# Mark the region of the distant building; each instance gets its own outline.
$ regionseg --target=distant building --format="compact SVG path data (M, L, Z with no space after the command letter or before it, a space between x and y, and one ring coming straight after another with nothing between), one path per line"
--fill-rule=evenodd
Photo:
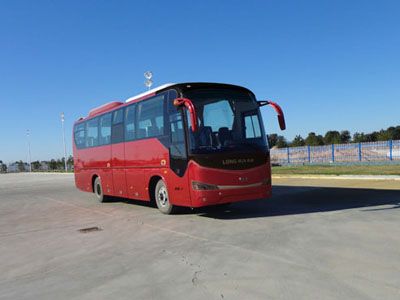
M8 172L18 172L18 164L16 163L10 163L8 166Z
M48 171L49 169L49 165L47 161L41 161L40 164L40 170L43 171Z
M23 163L23 167L21 171L19 167L19 162L13 162L15 163L10 163L8 166L8 172L25 172L29 171L29 164L25 162Z

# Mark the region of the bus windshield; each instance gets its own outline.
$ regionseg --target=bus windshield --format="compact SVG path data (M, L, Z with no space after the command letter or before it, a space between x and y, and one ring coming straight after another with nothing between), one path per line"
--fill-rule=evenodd
M189 129L189 140L190 152L193 154L245 150L243 151L265 150L267 146L264 132L260 117L259 106L251 94L245 90L227 89L194 89L186 92L185 97L189 98L193 103L195 107L198 120L198 130L194 132ZM190 127L190 119L188 123Z

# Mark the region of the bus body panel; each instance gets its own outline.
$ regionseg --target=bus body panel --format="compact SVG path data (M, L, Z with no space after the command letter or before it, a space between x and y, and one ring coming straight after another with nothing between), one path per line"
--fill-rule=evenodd
M133 199L146 200L150 200L148 189L148 178L149 174L155 174L152 176L159 176L156 174L162 174L161 169L169 166L168 157L168 149L163 145L160 142L157 138L150 138L127 142L125 144L125 155L126 177L128 192L128 197Z
M169 165L169 158L168 149L156 138L149 138L127 142L125 144L126 153L125 158L127 167L155 168L165 167Z
M74 146L74 169L76 186L81 190L90 192L93 190L92 181L94 176L100 176L103 190L106 195L113 195L113 181L111 165L111 145L103 145L105 146L96 147L96 154L94 158L93 153L93 148L81 149L78 152Z
M185 176L180 177L174 173L171 169L165 169L165 178L168 185L168 191L170 200L172 204L180 206L191 206L192 203L190 195L190 190L188 177L186 172Z
M124 143L111 144L112 160L112 172L114 192L113 194L114 196L127 197L126 171L125 170L125 148Z
M145 169L140 167L131 166L127 166L126 169L127 196L127 197L131 199L144 200L148 201L149 199L148 193L146 189L144 174L145 174Z
M112 161L111 160L111 145L106 145L99 147L98 155L96 157L96 166L93 170L92 168L91 181L94 175L96 175L100 177L103 190L106 195L113 195L114 191L113 180L113 176L111 166Z
M149 201L150 199L149 188L152 178L157 177L162 178L167 185L170 199L172 204L186 206L190 206L191 202L188 187L188 180L186 176L181 177L177 176L170 168L169 161L169 150L156 138L150 138L125 143L125 156L126 174L128 193L128 198Z
M246 170L227 170L215 169L203 167L192 161L190 161L188 170L191 181L196 181L204 183L211 183L214 185L218 186L218 189L212 190L198 190L190 189L191 197L192 207L197 207L242 201L247 200L266 198L271 195L271 184L270 180L267 180L269 167L265 165Z
M84 191L83 185L84 185L83 179L82 176L82 161L80 158L80 151L77 151L75 144L74 137L72 143L73 147L74 167L74 177L75 185L79 190Z

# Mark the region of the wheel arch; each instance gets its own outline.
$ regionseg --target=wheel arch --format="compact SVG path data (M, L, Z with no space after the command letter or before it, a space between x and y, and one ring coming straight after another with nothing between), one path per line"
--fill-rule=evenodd
M154 175L150 176L148 183L148 190L149 196L148 194L151 203L155 204L155 188L159 180L163 180L167 187L168 188L167 182L166 181L164 177L160 174L152 174Z

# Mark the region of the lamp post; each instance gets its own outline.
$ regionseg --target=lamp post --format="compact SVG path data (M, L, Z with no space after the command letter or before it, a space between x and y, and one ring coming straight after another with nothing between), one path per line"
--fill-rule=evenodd
M149 91L153 83L152 77L153 75L151 71L147 71L144 74L145 79L146 77L145 83L145 85Z
M64 154L64 160L65 172L67 172L68 171L67 166L67 159L66 150L65 135L64 120L65 120L64 116L65 118L63 111L61 114L62 133L63 142Z
M29 167L29 171L32 172L31 159L31 155L30 140L30 131L28 128L26 134L27 135L28 147L28 153Z

